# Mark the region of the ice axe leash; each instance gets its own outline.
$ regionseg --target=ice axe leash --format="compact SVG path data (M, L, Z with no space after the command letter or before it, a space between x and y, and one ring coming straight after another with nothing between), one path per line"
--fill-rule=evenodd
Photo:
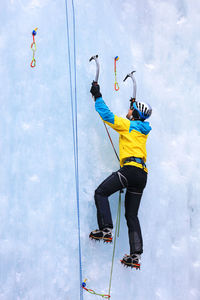
M121 207L121 194L123 191L122 189L119 193L118 211L117 212L116 226L114 240L113 252L112 257L112 261L110 273L109 288L109 290L108 295L102 294L98 294L92 290L87 289L85 288L86 282L84 281L82 285L83 289L87 290L90 293L101 296L102 297L108 299L112 296L110 294L111 288L112 276L114 261L115 252L116 242L116 236L120 237L119 236L120 223ZM100 66L99 63L98 59L98 55L94 55L96 56L92 56L89 61L95 60L96 64L96 71L95 82L98 83ZM119 157L113 143L107 127L105 123L106 122L103 122L107 133L114 151L118 161L120 161Z
M125 82L127 79L128 78L130 77L132 79L133 85L133 95L131 99L132 100L136 101L134 100L136 100L136 96L137 88L136 81L134 75L134 73L137 71L132 71L131 73L127 74L123 81Z

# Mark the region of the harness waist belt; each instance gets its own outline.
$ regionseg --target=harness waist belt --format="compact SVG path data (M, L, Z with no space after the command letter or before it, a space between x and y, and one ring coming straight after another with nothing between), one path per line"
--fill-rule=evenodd
M128 162L135 162L141 164L142 164L143 167L146 168L146 164L145 164L143 159L142 158L134 157L135 156L126 158L124 162L122 163L124 164Z

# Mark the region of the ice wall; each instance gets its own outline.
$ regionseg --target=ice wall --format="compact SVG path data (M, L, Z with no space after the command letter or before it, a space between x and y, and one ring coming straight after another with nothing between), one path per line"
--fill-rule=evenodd
M95 71L95 64L88 62L91 55L99 54L101 67L100 79L101 91L106 102L113 112L125 117L132 91L131 81L123 82L124 76L135 68L138 89L137 97L151 103L153 110L151 121L153 129L148 142L148 158L149 178L140 209L140 217L144 239L144 251L141 271L128 270L122 267L119 260L129 250L127 231L122 208L121 231L117 245L113 275L111 299L164 300L200 299L199 278L200 274L199 167L199 91L199 51L200 3L193 1L113 1L75 0L76 20L77 74L80 194L81 230L83 277L88 279L88 287L100 292L108 291L112 246L93 243L87 239L89 232L97 227L93 197L94 190L105 177L118 168L118 164L108 140L101 120L95 111L89 90ZM65 1L35 0L2 0L0 12L0 198L0 300L38 300L79 299L79 277L78 244L70 97L65 7ZM30 69L32 54L30 47L32 40L31 31L38 26L36 60L36 69ZM117 54L120 58L118 68L119 93L114 91L113 59ZM116 193L110 200L114 221L116 216L118 196ZM84 298L89 300L98 297L84 292ZM118 141L117 133L111 132L116 146ZM72 15L70 14L70 37L72 37ZM71 1L67 2L71 12Z

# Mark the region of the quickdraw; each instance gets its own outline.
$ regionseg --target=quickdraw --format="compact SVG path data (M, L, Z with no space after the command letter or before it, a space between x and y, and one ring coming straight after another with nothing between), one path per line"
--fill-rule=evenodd
M86 283L87 279L85 279L82 284L82 288L91 294L97 295L100 296L105 299L108 299L112 296L109 295L96 293L94 290L86 288Z
M36 62L35 57L36 48L35 37L37 33L37 29L39 28L35 28L32 33L33 39L33 41L31 45L31 48L33 52L33 57L30 65L32 68L36 66Z
M119 58L117 55L114 59L114 69L115 77L115 81L114 85L115 91L118 91L119 90L119 86L117 80L116 66L116 62L120 59Z

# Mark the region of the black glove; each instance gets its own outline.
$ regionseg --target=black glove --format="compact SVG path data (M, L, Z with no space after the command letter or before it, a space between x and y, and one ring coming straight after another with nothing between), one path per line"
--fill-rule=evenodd
M133 103L135 102L135 98L132 98L131 96L130 103L130 109L133 109Z
M100 92L100 87L98 83L94 81L92 83L92 87L91 87L90 92L94 97L96 101L96 98L102 97L102 94Z

